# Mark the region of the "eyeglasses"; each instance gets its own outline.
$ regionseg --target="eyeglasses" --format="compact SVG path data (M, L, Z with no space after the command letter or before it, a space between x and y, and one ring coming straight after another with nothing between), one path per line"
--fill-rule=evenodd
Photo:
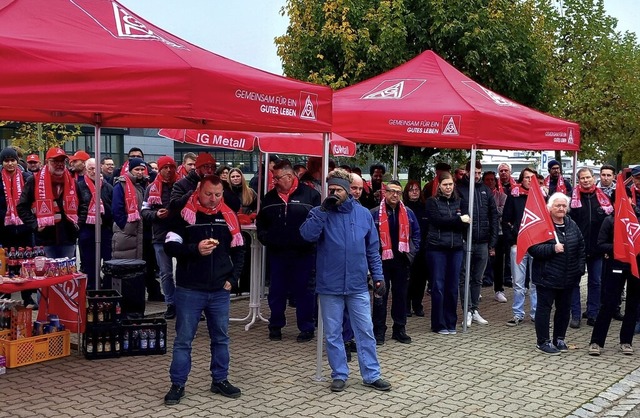
M411 188L410 187L409 192L420 192L420 189L418 188Z
M397 190L385 189L385 193L392 195L399 195L403 192L401 190Z
M287 174L283 174L279 176L273 176L273 179L277 181L278 181L287 176L291 176L291 174L289 173L285 173Z

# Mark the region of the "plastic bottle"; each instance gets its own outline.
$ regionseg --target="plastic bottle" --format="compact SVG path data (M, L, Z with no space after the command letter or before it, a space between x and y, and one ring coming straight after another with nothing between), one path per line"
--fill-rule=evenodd
M6 253L4 248L0 244L0 275L4 276L7 275Z

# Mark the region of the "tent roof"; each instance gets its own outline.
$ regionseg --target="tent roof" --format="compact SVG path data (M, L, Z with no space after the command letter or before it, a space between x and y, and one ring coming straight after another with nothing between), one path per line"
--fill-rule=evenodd
M241 129L284 132L330 132L332 91L328 88L282 77L235 62L195 46L153 25L137 16L113 0L0 0L0 55L3 59L0 69L0 120L78 123L94 124L99 113L102 126L119 127L149 127Z
M357 142L380 144L393 144L447 148L470 148L473 144L479 148L545 150L578 150L580 142L579 126L575 123L562 120L531 109L498 95L470 79L433 52L426 51L415 58L388 72L335 92L333 106L333 131Z

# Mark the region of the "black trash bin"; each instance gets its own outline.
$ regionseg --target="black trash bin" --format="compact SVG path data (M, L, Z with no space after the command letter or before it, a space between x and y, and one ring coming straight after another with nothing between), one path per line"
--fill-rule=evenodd
M115 259L104 262L102 269L104 274L103 288L109 288L117 290L122 296L122 317L128 319L137 319L144 318L145 306L145 279L146 263L144 260L132 259Z

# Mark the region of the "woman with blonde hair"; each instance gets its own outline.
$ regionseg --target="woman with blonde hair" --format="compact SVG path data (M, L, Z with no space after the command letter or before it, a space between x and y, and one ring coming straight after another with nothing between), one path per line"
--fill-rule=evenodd
M239 213L249 214L255 211L257 207L257 195L255 191L249 187L240 168L232 168L229 172L228 177L231 190L238 198L241 202L241 208Z

